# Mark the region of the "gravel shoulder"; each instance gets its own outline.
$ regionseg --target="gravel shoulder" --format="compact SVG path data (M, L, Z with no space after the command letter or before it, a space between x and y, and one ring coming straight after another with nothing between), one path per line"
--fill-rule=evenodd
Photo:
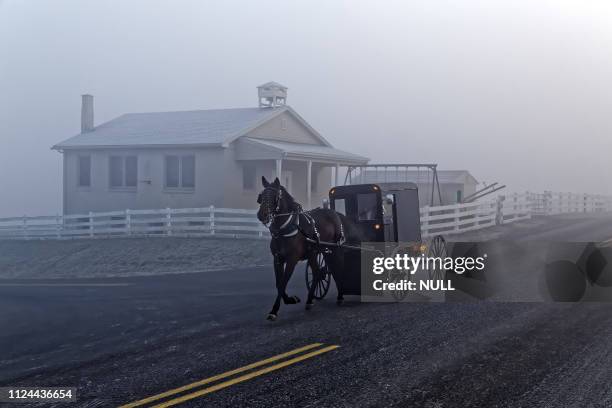
M219 238L167 238L141 238L53 241L0 241L0 279L15 278L89 278L136 276L200 272L229 268L237 268L272 264L268 240L254 240Z

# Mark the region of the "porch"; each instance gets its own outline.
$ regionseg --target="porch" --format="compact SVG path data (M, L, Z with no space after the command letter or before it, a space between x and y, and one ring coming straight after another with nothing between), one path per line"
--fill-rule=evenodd
M366 164L369 159L327 146L304 144L249 138L244 138L237 143L236 150L236 159L244 165L252 162L257 167L264 168L263 175L278 177L282 184L296 200L308 208L316 207L327 194L332 185L339 185L341 168L346 167Z

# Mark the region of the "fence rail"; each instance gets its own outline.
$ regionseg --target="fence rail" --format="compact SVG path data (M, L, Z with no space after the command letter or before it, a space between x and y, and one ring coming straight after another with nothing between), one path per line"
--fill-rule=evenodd
M255 218L256 210L216 208L212 206L203 208L140 210L131 210L60 216L10 218L0 219L0 238L27 239L64 238L103 238L123 236L219 236L260 238L269 235L268 230Z
M114 211L72 215L40 216L0 218L0 239L55 239L100 238L135 236L176 236L180 237L217 236L243 238L269 238L269 231L255 218L256 210L218 208L210 206L202 208L135 210ZM421 208L421 229L423 238L439 234L456 234L527 219L533 217L569 213L612 212L612 198L608 196L551 192L537 193L527 192L497 197L490 201Z
M441 234L453 234L465 232L488 227L496 224L497 210L497 205L496 201L488 201L488 202L461 204L433 207L428 206L421 208L421 233L423 237Z

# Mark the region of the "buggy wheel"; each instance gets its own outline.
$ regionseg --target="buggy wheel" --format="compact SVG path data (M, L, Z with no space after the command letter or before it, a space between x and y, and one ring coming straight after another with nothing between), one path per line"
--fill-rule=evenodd
M387 279L389 283L400 283L404 280L410 281L411 274L404 271L397 271L393 270L390 271ZM408 294L408 290L396 289L392 291L391 290L391 294L396 301L402 301Z
M387 282L392 283L400 283L405 280L406 281L410 281L412 276L409 272L392 269L388 272L387 278ZM414 256L414 250L412 244L408 244L403 246L396 246L391 253L391 257L394 258L398 255L402 256L407 253L410 257ZM392 291L389 291L394 299L399 302L405 299L409 291L398 288Z
M430 242L428 249L428 258L441 258L443 265L444 260L447 256L447 250L446 243L445 239L441 236L437 234ZM445 275L445 271L442 264L441 266L439 262L432 262L428 269L429 278L433 280L440 280L444 279Z
M320 300L324 298L329 290L330 285L331 281L331 273L327 264L324 256L320 251L317 255L316 260L318 266L321 274L321 280L315 285L313 297L318 300ZM306 262L305 276L306 280L306 285L309 292L313 283L314 279L313 272L310 267L309 262Z

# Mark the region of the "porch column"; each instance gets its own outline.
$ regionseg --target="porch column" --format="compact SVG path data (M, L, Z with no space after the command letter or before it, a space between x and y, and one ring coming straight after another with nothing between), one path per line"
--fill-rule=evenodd
M311 192L312 188L312 161L310 160L306 162L307 164L307 176L306 189L307 189L306 193L308 209L312 208L312 202L311 196L312 196Z
M282 183L282 159L276 159L276 176Z
M334 186L338 186L339 180L339 165L340 164L336 163L335 168L335 181Z

